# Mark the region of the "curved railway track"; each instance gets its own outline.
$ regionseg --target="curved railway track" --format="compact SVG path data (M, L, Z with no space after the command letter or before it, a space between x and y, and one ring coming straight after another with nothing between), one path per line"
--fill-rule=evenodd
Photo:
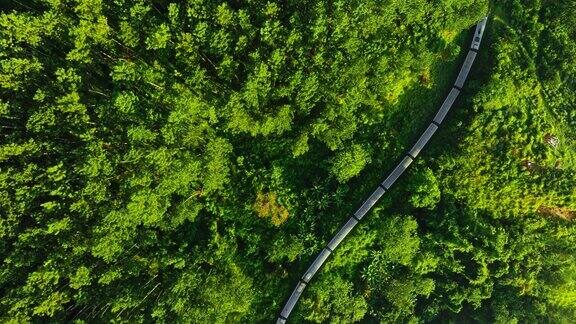
M305 288L315 274L325 262L331 254L352 230L372 208L383 195L387 191L391 188L396 181L404 172L416 158L438 129L460 93L470 71L478 52L484 32L487 21L487 16L477 24L470 48L454 84L452 88L433 119L430 124L422 134L410 150L393 170L388 175L382 183L378 186L353 215L348 220L317 256L298 282L292 293L284 305L277 319L277 324L285 324L291 312L299 299Z

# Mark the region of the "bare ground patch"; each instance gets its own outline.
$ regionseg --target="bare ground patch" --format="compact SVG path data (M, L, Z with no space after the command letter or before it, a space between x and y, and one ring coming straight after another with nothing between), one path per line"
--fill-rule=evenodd
M554 217L557 217L570 221L576 218L576 211L573 211L567 208L550 206L545 206L543 205L538 208L538 212L541 214Z

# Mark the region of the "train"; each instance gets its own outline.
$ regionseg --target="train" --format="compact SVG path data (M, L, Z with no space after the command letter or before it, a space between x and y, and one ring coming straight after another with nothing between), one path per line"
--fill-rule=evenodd
M361 220L373 207L377 202L392 186L416 158L426 145L438 129L462 90L463 87L478 53L488 19L487 16L477 23L469 50L454 83L452 88L445 99L431 122L413 146L405 155L399 163L390 173L385 179L371 194L341 228L322 250L315 259L302 276L288 299L281 310L276 323L281 324L285 323L304 290L306 286L335 249Z

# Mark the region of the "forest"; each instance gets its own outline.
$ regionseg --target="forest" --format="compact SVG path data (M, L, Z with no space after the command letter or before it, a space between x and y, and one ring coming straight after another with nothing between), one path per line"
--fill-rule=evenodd
M272 323L301 275L330 238L420 136L451 88L469 46L474 25L485 16L489 17L482 45L468 81L446 120L419 158L333 254L310 283L290 318L291 323L422 323L426 322L575 323L576 315L576 7L574 0L286 0L282 1L230 0L9 0L0 2L0 321L8 323L49 322Z

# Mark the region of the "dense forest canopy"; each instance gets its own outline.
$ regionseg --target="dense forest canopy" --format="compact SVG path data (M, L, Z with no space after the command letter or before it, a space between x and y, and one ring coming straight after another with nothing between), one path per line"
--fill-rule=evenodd
M314 278L293 314L293 322L405 322L409 321L570 322L576 318L576 44L576 4L571 0L508 0L491 3L487 0L393 0L273 1L16 0L1 3L0 21L0 321L36 321L199 322L271 322L299 276L341 223L417 138L449 90L470 41L470 27L490 12L490 18L480 54L464 91L428 149Z

